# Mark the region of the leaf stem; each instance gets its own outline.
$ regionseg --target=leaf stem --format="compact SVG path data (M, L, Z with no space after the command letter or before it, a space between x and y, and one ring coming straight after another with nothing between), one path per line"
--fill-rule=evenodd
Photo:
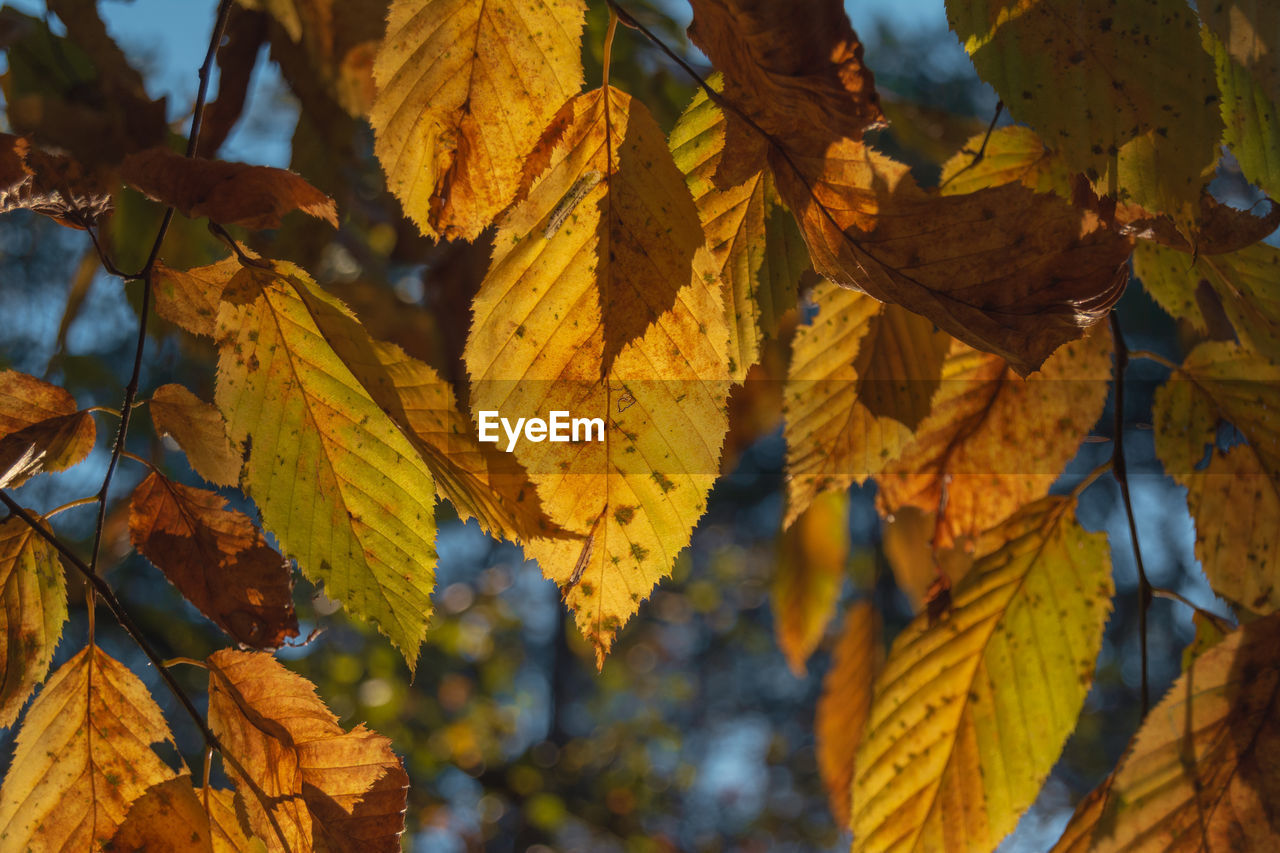
M1153 587L1152 592L1154 596L1164 598L1178 602L1190 608L1196 613L1201 615L1212 622L1216 628L1225 633L1233 630L1229 620L1222 616L1197 605L1179 593L1173 590Z
M1129 359L1144 359L1154 361L1172 370L1178 370L1179 366L1167 358L1157 353L1146 350L1134 350L1129 353Z
M97 499L96 495L92 495L74 500L57 507L45 513L44 518L48 519L64 511L83 505L95 503Z
M1149 710L1149 686L1147 628L1147 616L1153 593L1146 572L1139 544L1136 520L1131 497L1123 439L1124 430L1125 374L1129 360L1129 355L1116 310L1110 311L1110 324L1114 342L1115 356L1115 387L1112 471L1119 485L1126 514L1139 582L1139 630L1140 638L1142 718L1146 717Z

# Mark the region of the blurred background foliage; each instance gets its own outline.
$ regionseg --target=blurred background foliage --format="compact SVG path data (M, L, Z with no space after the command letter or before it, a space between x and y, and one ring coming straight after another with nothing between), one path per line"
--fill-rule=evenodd
M346 726L362 720L392 739L412 778L406 844L420 851L835 850L849 843L829 812L815 754L812 714L847 605L867 596L882 610L889 637L912 616L909 598L895 586L872 488L854 489L843 513L849 540L832 606L816 614L818 649L799 672L789 667L776 639L770 596L794 562L777 532L783 509L780 387L788 344L784 335L734 396L724 472L689 549L620 637L601 674L564 612L556 589L514 546L489 539L442 504L435 617L413 681L395 649L299 580L296 596L307 642L279 655L311 681ZM381 35L381 4L350 2L327 34L304 29L298 39L266 12L239 9L222 52L221 85L204 154L293 168L335 198L344 217L341 231L298 216L270 235L236 235L274 257L296 261L355 309L372 333L431 363L462 388L459 356L470 319L468 306L488 263L488 243L431 245L401 216L372 155L372 137L344 69L363 60L360 45ZM0 61L8 129L38 105L43 135L86 157L118 140L158 141L185 127L214 3L103 0L101 16L131 70L113 65L108 43L68 37L67 24L36 2L12 2L0 11ZM86 236L31 213L0 217L0 363L62 384L84 405L116 406L133 353L138 291L102 273ZM941 0L860 3L851 12L893 123L874 143L911 164L923 184L935 183L941 164L989 124L997 98L978 79L943 16ZM1139 722L1137 596L1129 538L1113 483L1107 478L1086 491L1079 513L1087 528L1111 533L1119 591L1094 685L1078 728L1037 803L1002 850L1045 850L1078 800L1108 772ZM1164 371L1150 362L1136 362L1125 417L1140 533L1153 583L1212 606L1195 560L1184 492L1159 472L1148 428L1151 393ZM227 641L128 545L126 494L145 472L127 461L116 480L106 539L109 580L163 654L200 658ZM612 82L644 101L667 130L693 94L691 82L647 41L622 28L614 46ZM143 391L173 380L211 397L214 357L209 345L157 322L143 377ZM1158 599L1151 608L1151 668L1155 696L1172 682L1193 629L1187 608ZM1135 286L1119 308L1131 346L1182 359L1180 329ZM140 266L159 207L122 190L107 238L122 268ZM200 742L136 650L105 617L97 629L102 645L141 675L167 712L189 765L200 766ZM42 511L95 491L108 455L105 437L87 465L23 487L22 502ZM702 70L708 66L684 36L688 7L658 0L630 0L632 12ZM212 261L224 252L201 224L177 219L162 256L177 268ZM183 457L138 418L129 449L163 463L168 476L194 483ZM1110 453L1110 410L1059 483L1064 490ZM584 44L588 86L599 80L607 6L592 2ZM73 616L55 665L73 654L86 631L85 597L73 589ZM92 534L91 512L75 508L57 519L64 537L84 545ZM1228 157L1214 192L1227 201L1250 203ZM204 696L203 671L181 665L177 671L194 695ZM0 765L13 753L13 730L0 734Z

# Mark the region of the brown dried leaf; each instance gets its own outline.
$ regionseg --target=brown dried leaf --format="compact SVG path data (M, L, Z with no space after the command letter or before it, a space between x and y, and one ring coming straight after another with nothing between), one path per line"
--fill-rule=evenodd
M65 225L81 228L110 212L112 200L99 177L87 173L78 162L67 156L37 149L25 138L8 134L0 134L0 213L26 209L48 216Z
M0 488L15 488L39 473L61 471L79 464L92 450L96 436L96 427L91 412L83 411L72 414L47 419L5 436L0 442Z
M234 450L226 434L225 422L220 413L213 405L202 400L182 385L168 384L156 389L149 404L151 414L157 433L170 435L185 452L193 469L208 482L223 486L233 486L238 484L243 461L241 455Z
M127 156L120 168L120 177L151 199L174 207L185 216L196 218L205 217L222 225L237 225L256 230L278 228L285 214L297 210L327 222L336 228L338 224L336 206L332 200L295 173L281 169L215 160L183 157L161 146Z
M139 678L99 648L91 644L57 670L30 707L23 722L10 768L0 792L0 834L6 850L96 850L109 841L125 818L130 805L154 785L175 775L151 748L149 744L173 741L161 712Z
M243 645L261 648L273 648L299 633L291 598L292 582L289 567L283 557L267 545L262 534L245 514L225 509L226 501L215 493L171 482L154 471L135 491L131 500L129 524L131 539L140 552L166 575L182 594L215 623Z
M23 705L47 672L67 617L67 595L57 551L22 519L11 517L0 525L0 728L13 725Z
M78 408L72 395L63 388L17 371L0 371L0 438L50 418L74 414Z
M318 697L312 684L288 670L268 654L222 650L209 657L209 724L234 762L227 762L227 772L236 782L247 808L251 829L273 849L304 850L322 847L334 850L399 851L404 824L408 778L387 739L360 725L346 732Z

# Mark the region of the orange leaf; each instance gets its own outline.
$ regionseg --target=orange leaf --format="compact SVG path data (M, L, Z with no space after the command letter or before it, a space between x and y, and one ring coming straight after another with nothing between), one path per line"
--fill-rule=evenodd
M165 148L157 147L129 155L120 169L121 178L153 200L172 206L186 216L193 218L205 217L219 224L237 225L256 230L278 228L285 214L298 210L337 226L336 206L332 200L295 173L275 168L222 161L183 157Z
M772 604L778 641L793 673L803 676L808 658L817 647L834 613L849 557L851 541L848 526L849 496L847 491L829 491L818 496L780 538L778 562L772 588Z
M230 280L241 268L239 260L232 255L217 263L184 271L170 268L157 260L153 273L153 283L156 311L161 317L198 336L213 337L222 292Z
M819 769L830 800L832 811L839 825L845 827L850 824L852 786L856 754L870 709L874 681L883 663L885 654L879 614L869 601L863 600L853 605L846 614L844 630L834 650L831 666L824 678L815 714L815 736Z
M159 568L188 600L241 644L261 648L273 648L299 633L291 599L292 579L285 559L266 544L262 534L245 514L226 509L224 499L215 493L175 483L154 472L133 492L129 523L132 542L144 556Z
M62 388L26 374L10 370L0 371L0 438L49 418L77 413L77 406L71 394Z
M316 695L314 685L288 670L268 654L222 650L209 657L209 723L228 755L227 772L236 782L247 807L251 829L273 849L310 850L318 847L336 850L399 851L404 823L408 778L387 739L360 725L347 732Z
M208 482L223 486L238 485L243 461L241 455L234 450L226 434L225 422L220 413L212 404L204 402L183 386L169 383L155 390L149 405L157 433L170 435L185 452L193 469Z
M39 473L61 471L79 464L92 450L96 436L96 427L91 413L86 411L48 419L10 434L0 440L0 488L14 488Z
M1001 358L956 344L944 367L942 386L934 400L933 409L902 453L877 478L880 485L879 506L887 515L906 505L940 513L933 548L954 548L959 540L969 540L1008 517L1015 509L1045 494L1102 412L1108 392L1110 336L1102 331L1065 347L1046 362L1042 371L1025 379L1017 377Z

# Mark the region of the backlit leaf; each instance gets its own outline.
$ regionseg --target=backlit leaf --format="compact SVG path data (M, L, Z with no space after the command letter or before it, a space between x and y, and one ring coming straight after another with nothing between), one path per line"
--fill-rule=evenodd
M729 318L730 373L735 382L742 382L748 369L760 360L762 341L777 335L782 314L795 306L800 277L809 267L807 251L793 221L781 205L763 158L742 183L722 188L716 185L715 174L724 156L726 133L724 113L699 89L670 135L670 145L675 162L685 176L706 235L707 245L719 269L724 286L725 308ZM711 86L720 86L719 75L712 75Z
M248 812L252 831L273 850L342 850L399 851L409 779L388 740L360 724L347 732L316 694L313 684L285 668L268 654L222 650L209 657L209 723L230 757L225 770L236 782Z
M938 528L936 511L926 511L914 506L901 506L885 519L882 531L882 546L897 585L910 602L913 612L919 613L927 602L930 589L943 576L951 587L958 583L973 565L973 555L963 547L936 548L933 542Z
M337 210L332 200L295 173L277 168L181 156L161 146L130 155L120 167L121 178L153 200L172 206L189 218L207 218L222 225L237 225L256 230L279 228L285 214L296 210L323 220L337 228Z
M937 621L920 614L897 638L876 684L870 715L858 753L853 790L854 850L890 851L960 849L993 850L1035 798L1073 728L1089 688L1113 591L1105 536L1086 533L1074 519L1074 500L1052 496L1027 506L983 537L980 560L951 592L951 610Z
M149 403L150 411L157 433L170 435L184 451L193 469L207 481L216 485L229 486L238 485L243 459L232 447L227 437L225 421L219 411L211 404L204 402L183 386L176 384L168 384L156 389Z
M131 500L129 522L131 539L140 552L162 570L182 595L241 644L259 648L275 648L299 632L291 598L292 581L288 562L268 546L250 518L225 506L225 500L215 493L171 482L154 471L135 491Z
M964 147L943 165L939 181L940 192L945 195L959 195L1016 182L1038 193L1054 193L1069 197L1071 192L1070 174L1060 157L1049 149L1036 132L1024 126L1013 125L994 129L988 138L985 133L970 138ZM985 139L986 147L981 159L975 159Z
M806 672L806 661L819 644L832 617L840 594L851 545L848 523L849 493L831 491L818 496L800 516L780 537L778 561L772 586L772 607L776 634L781 648L793 673L801 677Z
M150 744L173 741L162 715L140 679L93 644L59 667L39 694L25 715L10 768L0 792L0 834L9 850L97 850L112 838L133 803L153 785L174 777L173 771L155 754Z
M372 621L397 645L412 668L426 630L434 572L434 487L429 470L407 438L340 359L314 317L325 312L347 313L344 306L318 289L302 270L282 262L269 269L246 267L229 283L218 319L220 357L216 401L226 420L229 439L246 457L244 487L261 512L264 523L309 578L324 583L326 594L347 606L353 614ZM359 324L351 325L351 334L364 334Z
M1083 340L1070 343L1045 362L1043 369L1023 380L998 357L955 344L943 368L943 379L930 413L903 451L877 477L881 511L889 514L906 505L941 514L933 547L943 550L967 542L1009 516L1017 508L1045 494L1102 413L1108 393L1111 339L1100 329Z
M1266 0L1221 0L1197 5L1207 27L1204 38L1206 48L1214 59L1225 127L1224 140L1236 157L1245 176L1273 198L1280 198L1280 8Z
M99 177L88 173L80 164L70 157L34 148L26 138L0 133L0 213L26 209L49 216L63 224L79 228L91 223L110 211L111 199Z
M373 66L378 89L370 118L377 136L376 149L390 188L400 200L405 212L427 236L473 239L515 198L521 176L520 165L562 103L579 93L583 81L579 47L585 9L581 0L492 0L392 0L385 37Z
M8 727L14 723L24 703L47 673L67 616L67 595L57 551L20 518L10 517L0 525L0 672L0 727Z
M73 414L51 418L11 433L0 439L0 488L15 488L39 473L61 471L79 464L93 449L96 436L96 427L91 412L84 411Z
M1201 47L1197 17L1183 0L1144 0L1119 4L1104 0L1051 0L1025 5L1006 0L947 0L948 20L967 50L979 75L994 87L1015 119L1030 125L1065 158L1072 171L1086 172L1117 199L1172 213L1175 201L1195 204L1206 172L1216 159L1221 126L1212 62ZM1158 24L1158 37L1152 36L1152 24Z
M1077 809L1054 853L1071 851L1222 850L1271 850L1280 845L1280 819L1274 808L1280 797L1280 782L1275 771L1280 762L1280 674L1275 649L1280 640L1280 617L1273 616L1246 624L1200 655L1153 709L1129 745L1116 770Z
M183 853L187 851L214 851L209 818L197 796L189 774L183 774L151 787L133 803L106 849L110 851L145 851L149 853Z
M0 437L4 436L51 418L75 414L78 408L72 395L63 388L17 371L0 371Z
M884 661L884 646L879 615L869 601L861 600L846 612L844 629L833 653L831 666L823 680L822 693L817 702L814 725L818 763L833 814L841 827L849 826L852 782L857 751L871 706L873 684Z
M241 266L236 257L230 256L217 263L184 271L171 268L158 261L153 272L153 286L156 312L161 317L198 336L214 337L219 304L222 291Z
M717 474L728 389L725 322L720 289L690 195L651 116L624 94L613 89L592 91L569 102L535 156L538 165L524 201L511 209L496 236L493 263L474 302L474 321L465 352L473 414L492 410L511 420L562 411L603 422L603 440L564 443L520 441L512 448L535 484L549 518L580 538L526 542L525 553L564 588L582 633L595 643L600 662L617 632L687 544Z

